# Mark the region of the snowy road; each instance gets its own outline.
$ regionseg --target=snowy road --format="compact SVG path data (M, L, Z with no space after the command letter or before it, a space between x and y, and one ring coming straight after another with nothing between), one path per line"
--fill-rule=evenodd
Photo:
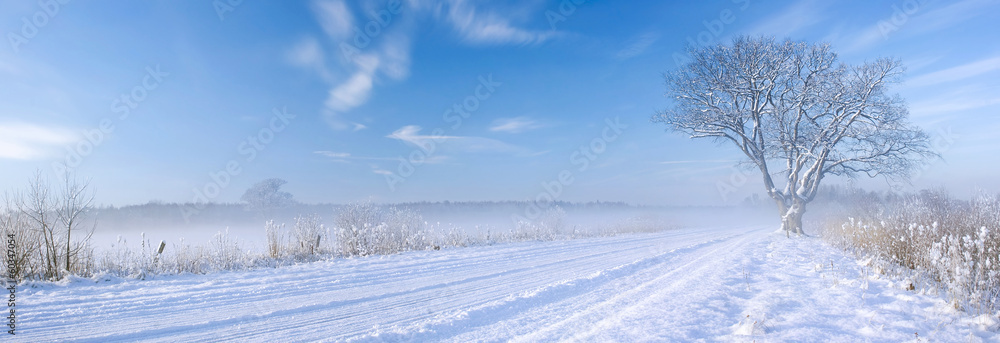
M687 230L552 242L533 242L399 254L393 256L334 260L274 269L206 275L169 276L146 281L74 282L67 285L46 285L20 290L18 341L434 341L676 341L709 340L906 340L915 336L970 340L970 329L956 322L957 315L939 312L944 305L934 299L899 290L883 280L861 282L857 264L813 239L787 240L772 233L772 227ZM942 320L951 320L954 325L941 327ZM972 338L992 337L979 331Z

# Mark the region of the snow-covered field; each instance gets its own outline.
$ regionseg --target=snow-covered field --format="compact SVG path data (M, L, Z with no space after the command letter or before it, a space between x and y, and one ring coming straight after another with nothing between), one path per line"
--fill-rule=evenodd
M973 318L950 309L943 300L905 290L905 286L870 274L852 258L814 238L786 238L771 227L730 227L676 230L659 233L548 242L534 242L404 253L390 256L331 260L272 269L204 275L161 276L148 281L76 279L65 284L25 284L18 290L18 341L199 341L455 341L745 341L998 341L996 323L984 318Z

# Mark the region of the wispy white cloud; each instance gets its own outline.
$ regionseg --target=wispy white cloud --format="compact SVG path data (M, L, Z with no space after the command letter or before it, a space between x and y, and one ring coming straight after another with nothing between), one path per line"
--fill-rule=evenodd
M354 24L353 16L344 0L319 0L312 3L313 10L318 19L321 26L326 34L334 40L342 40L349 36L351 29Z
M349 76L333 85L328 94L325 104L326 119L333 129L358 131L365 128L365 125L347 122L342 115L364 104L370 99L376 80L380 75L396 80L405 78L409 72L409 39L400 33L385 33L381 44L370 52L356 55L342 67L346 70L350 70Z
M747 32L756 35L771 35L781 38L792 35L801 30L820 23L824 21L827 6L829 6L830 2L815 0L805 0L796 2L779 12L755 23Z
M413 125L409 125L401 128L386 136L386 137L399 140L416 147L426 150L432 149L450 152L483 153L508 153L518 155L529 155L532 153L524 148L497 140L488 138L470 136L424 135L419 132L423 129L419 126Z
M346 158L351 157L351 154L346 152L321 151L314 151L313 153L317 154L336 159L342 159Z
M967 98L955 99L951 99L940 102L936 102L932 104L922 103L914 106L914 114L919 117L945 113L952 113L971 110L1000 104L1000 97L993 97L989 98L977 98L971 99Z
M995 1L989 0L963 0L965 1L952 2L940 7L930 7L936 3L922 0L911 17L908 13L904 22L893 21L892 15L901 15L893 8L891 3L885 3L884 11L885 17L877 21L854 35L855 39L845 44L844 51L849 52L862 50L875 44L889 39L890 35L916 35L939 30L959 24L972 18L986 13L983 9L995 5Z
M998 94L996 85L968 85L946 92L937 92L933 95L922 97L910 106L910 111L913 117L925 120L944 118L958 114L965 114L969 111L1000 105L1000 94ZM983 115L990 115L991 113L979 112Z
M907 23L907 27L912 26L913 33L920 33L938 30L960 24L975 16L987 15L992 12L983 10L996 6L996 1L992 0L965 0L961 1L953 2L945 6L931 9L924 12L918 13L911 19L913 23Z
M843 52L847 53L860 51L884 40L884 36L876 24L866 29L855 35L853 40L846 38L844 43L839 45L843 46Z
M649 47L659 39L659 34L652 32L646 32L630 40L627 43L625 48L621 50L616 54L616 58L620 61L629 59L639 55L646 51Z
M328 151L322 150L324 151L315 151L312 153L330 158L331 161L341 163L350 163L353 161L399 161L401 157L383 157L361 156L357 156L347 152L340 152ZM436 155L427 157L424 163L431 164L443 163L448 160L447 156Z
M392 160L392 158L374 157L359 156L355 156L350 153L346 152L340 152L328 151L322 150L324 151L315 151L312 153L324 156L330 158L335 162L347 163L350 160Z
M512 24L510 18L493 11L484 11L477 8L471 1L461 0L450 0L446 17L451 24L466 41L474 43L499 44L509 43L522 44L540 43L554 37L556 33L550 30L538 31L519 28Z
M327 108L337 112L345 112L354 108L362 104L368 100L373 86L374 68L367 68L356 71L350 78L331 89L328 97L326 103Z
M51 157L60 148L79 140L79 135L71 130L59 128L53 128L27 123L0 123L0 158L6 159L29 160Z
M392 172L387 170L383 169L376 165L372 165L372 172L378 175L393 175L396 174Z
M376 80L380 74L393 79L399 79L408 75L409 53L408 40L404 35L406 30L395 27L387 27L374 39L371 46L360 47L353 45L353 29L356 24L354 16L346 2L342 0L316 0L312 2L313 13L336 52L330 57L325 54L321 43L313 38L308 38L293 46L287 56L292 64L315 71L326 81L331 84L323 112L326 120L332 129L359 131L367 126L346 120L343 115L367 102L370 98ZM327 60L340 61L338 75L334 75L327 65ZM406 27L406 21L398 18L392 25Z
M512 133L518 133L543 127L543 126L534 120L524 116L518 116L520 117L508 118L499 118L493 121L492 125L489 128L490 131Z
M940 55L933 55L929 56L925 56L912 58L905 61L905 66L907 71L910 72L921 70L933 64L941 59L943 57Z
M907 82L907 86L916 87L930 86L942 83L957 81L977 76L994 71L1000 70L1000 57L994 57L985 59L954 67L925 74L915 77Z
M304 39L294 46L287 54L288 61L294 65L312 70L324 80L328 82L332 81L333 77L326 66L323 49L318 41L311 37Z
M464 42L478 44L525 44L538 43L554 37L557 33L550 30L538 31L521 28L514 24L517 9L486 8L486 4L472 1L458 0L425 1L417 0L403 1L401 13L393 17L389 23L382 26L378 34L368 37L368 42L359 47L355 42L354 32L361 26L368 25L369 15L356 15L352 10L367 13L385 9L369 3L362 3L353 9L343 0L313 0L311 8L332 48L324 50L322 41L308 38L293 46L287 54L290 63L314 71L331 85L324 105L323 114L330 127L337 130L360 130L366 127L345 118L345 114L367 103L371 98L377 84L383 79L402 80L409 76L411 57L411 37L421 16L429 16L450 26L457 32ZM331 61L339 62L339 68L328 67Z
M711 163L731 163L740 162L737 160L676 160L674 161L663 161L658 164L690 164Z

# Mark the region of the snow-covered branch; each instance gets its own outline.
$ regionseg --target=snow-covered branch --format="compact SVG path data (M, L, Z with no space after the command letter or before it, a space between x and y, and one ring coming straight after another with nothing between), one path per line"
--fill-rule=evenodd
M921 159L934 156L925 133L908 122L908 111L901 97L887 92L887 87L900 81L903 69L900 61L885 58L855 66L840 63L828 45L789 41L779 42L767 37L736 37L731 44L694 48L690 52L694 61L665 76L668 96L674 105L653 118L693 138L710 138L733 142L761 172L769 196L776 201L788 229L800 231L800 219L806 204L814 198L821 182L828 174L854 178L859 174L906 177ZM773 174L770 163L783 163L785 172Z

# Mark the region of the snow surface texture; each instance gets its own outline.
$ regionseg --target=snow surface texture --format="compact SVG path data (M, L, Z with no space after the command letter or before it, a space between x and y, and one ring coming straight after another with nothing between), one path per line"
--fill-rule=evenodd
M531 242L469 248L411 252L389 256L332 260L257 271L157 277L151 280L77 279L59 284L24 284L18 290L18 341L258 341L281 342L314 341L602 341L893 341L1000 341L989 318L971 318L948 307L944 300L904 290L905 286L870 275L855 260L814 238L787 239L770 228L685 229L659 233L548 242Z

